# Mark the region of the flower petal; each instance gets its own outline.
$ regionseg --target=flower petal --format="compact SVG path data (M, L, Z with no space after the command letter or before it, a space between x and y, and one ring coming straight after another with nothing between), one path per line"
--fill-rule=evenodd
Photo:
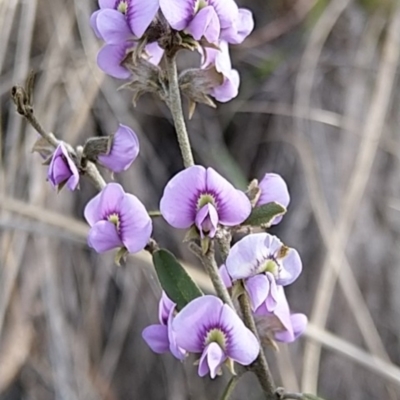
M216 342L211 342L204 350L200 362L206 358L207 363L211 378L214 379L219 371L221 366L227 357L224 352L221 348ZM199 366L199 376L200 374L200 364Z
M116 226L112 223L108 221L97 221L92 227L89 232L88 239L88 245L94 249L97 253L103 253L110 250L115 248L122 247L123 245L117 232Z
M201 9L195 16L191 21L186 29L186 31L192 35L195 40L200 40L204 36L209 43L214 43L218 41L220 32L220 25L218 17L213 7L208 6Z
M264 233L258 233L256 234L251 234L243 238L239 241L231 248L226 261L226 267L229 274L233 280L244 279L250 277L256 272L257 266L257 260L262 260L269 255L268 248L264 245L268 234Z
M170 311L168 318L167 325L168 329L168 333L169 347L170 351L174 356L176 358L180 360L184 359L186 355L186 351L179 347L176 342L176 337L175 333L173 329L173 321L176 305L174 304Z
M228 288L232 287L232 282L231 277L230 277L226 268L225 264L223 264L219 269L219 273L222 280L225 286Z
M145 48L148 56L148 61L155 65L159 64L164 54L164 50L159 46L157 42L147 44Z
M251 11L243 8L239 8L239 14L238 19L235 24L230 25L221 31L220 38L232 44L238 44L242 43L247 36L253 31L254 27L254 20L253 15Z
M142 36L153 20L159 8L159 0L145 0L139 1L135 0L128 3L128 6L126 15L128 23L130 28L137 38L141 38Z
M131 72L121 64L125 57L128 49L133 47L132 43L126 42L128 43L123 43L114 45L106 44L99 52L97 58L97 63L100 69L107 74L113 77L120 79L127 79L131 77Z
M215 195L217 203L217 210L220 221L221 224L229 226L237 225L244 221L249 215L251 211L251 204L245 193L234 188L233 185L211 168L207 168L207 174L206 181L207 191Z
M205 234L211 238L214 237L217 230L218 225L218 221L219 221L217 212L215 208L211 203L207 203L197 212L195 220L195 224L200 232L202 239Z
M260 274L249 278L244 281L244 285L249 297L251 303L251 307L254 312L263 302L265 302L270 292L270 284L269 280L265 274Z
M206 186L205 180L206 176L206 171L204 167L200 166L192 166L176 174L167 184L160 202L160 211L166 221L173 227L183 229L188 228L195 222L197 203L198 198L200 193L205 190Z
M243 365L248 365L256 359L260 350L259 342L252 332L247 328L237 314L228 305L224 304L223 307L220 318L220 323L224 328L224 330L228 337L227 347L225 351L226 355L239 363Z
M212 5L218 15L220 21L221 29L226 28L235 23L238 17L239 11L238 7L234 0L208 0L208 4Z
M104 9L99 12L96 19L96 26L101 38L108 44L119 44L129 40L133 38L132 32L126 20L125 15L120 12L116 10L110 9Z
M100 163L115 173L121 172L127 170L139 154L139 141L137 136L133 130L124 125L120 124L118 129L112 139L112 146L108 155L99 155L98 159Z
M100 9L105 9L109 8L110 9L114 9L115 7L116 1L114 0L99 0L99 5Z
M211 295L205 295L193 300L180 311L174 319L172 325L175 333L176 343L179 347L189 352L197 353L201 353L203 349L205 337L204 337L206 330L210 327L214 327L218 325L223 304L219 298Z
M185 29L188 25L191 20L194 16L194 12L195 6L197 0L160 0L160 7L163 14L170 25L174 29L179 31Z
M240 81L240 76L237 70L232 69L231 71L224 76L224 82L219 86L214 87L210 93L217 101L222 102L227 102L238 96Z
M296 249L290 248L288 254L281 260L282 266L282 270L279 275L277 282L279 285L286 286L292 283L297 279L300 274L302 270L302 262L299 254Z
M102 36L97 27L97 17L99 14L101 10L96 10L98 11L93 12L90 18L90 25L93 30L95 34L98 38L103 39Z
M169 347L168 330L167 326L161 325L150 325L143 330L142 335L143 338L146 342L153 352L161 354L169 351Z
M164 291L163 290L162 295L162 296L159 303L159 315L158 313L160 323L166 326L169 318L170 312L175 306L175 303L170 299Z
M124 198L123 198L119 207L120 225L120 233L122 241L124 245L130 253L135 253L145 248L150 238L152 231L152 222L144 206L137 197L131 194L125 194Z

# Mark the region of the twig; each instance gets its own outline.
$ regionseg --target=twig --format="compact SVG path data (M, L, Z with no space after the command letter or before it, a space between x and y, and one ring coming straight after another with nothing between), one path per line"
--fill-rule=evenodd
M194 162L191 148L188 134L183 114L181 98L179 87L178 75L175 56L166 57L166 66L169 83L169 91L167 103L172 115L183 160L184 165L186 168L194 165Z
M275 387L264 352L261 347L259 354L257 358L250 366L250 370L255 373L266 395L266 400L276 400L277 396L275 392ZM238 299L239 303L242 313L243 320L245 324L253 333L257 338L260 343L260 340L251 309L248 297L245 291Z
M232 377L228 383L221 397L221 400L228 400L232 394L238 382L241 377L241 375L236 375Z

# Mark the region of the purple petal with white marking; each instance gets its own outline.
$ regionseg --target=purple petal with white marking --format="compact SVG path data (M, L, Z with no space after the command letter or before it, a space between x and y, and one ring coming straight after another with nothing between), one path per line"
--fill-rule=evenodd
M97 253L103 253L116 248L124 246L118 234L116 227L113 223L103 220L105 221L99 221L94 224L90 230L88 236L88 245L94 249Z
M143 330L142 335L143 338L146 342L153 352L160 354L165 353L169 351L169 347L168 330L167 326L161 325L150 325Z
M186 28L194 16L194 11L195 5L197 0L160 0L160 7L163 14L170 25L174 29L180 31Z
M130 253L135 253L141 250L143 250L149 241L152 231L152 221L147 212L144 206L137 197L131 194L125 194L119 207L120 225L120 233L121 239L124 245Z
M239 224L245 220L250 215L251 209L251 204L245 193L234 188L233 185L220 175L212 168L208 168L206 180L207 184L207 191L214 194L216 196L217 204L217 210L219 218L221 224L228 226L234 226Z
M147 29L153 20L159 8L159 0L135 0L129 2L128 5L126 16L130 28L137 38L141 38L144 33Z
M105 188L93 198L89 201L85 208L84 212L84 216L89 225L92 226L97 222L106 218L111 214L118 213L120 204L124 197L125 193L121 185L116 183L108 183Z
M175 333L176 343L179 347L189 352L198 353L202 353L205 339L204 334L208 328L218 326L223 305L222 301L218 298L210 295L206 295L193 300L181 310L173 320L172 326Z
M200 193L206 189L206 171L204 167L200 166L192 166L176 174L167 184L160 202L160 211L165 220L173 227L183 229L188 228L195 223L197 204Z
M204 36L209 43L213 43L217 42L219 37L220 31L220 25L218 17L213 7L208 6L201 9L195 16L191 21L186 29L186 31L192 35L194 39L199 40Z
M125 67L121 65L122 62L125 58L128 50L133 47L132 43L126 42L128 43L124 43L113 45L107 44L100 50L97 56L97 63L100 69L107 74L113 77L120 79L127 79L131 77L131 72Z
M133 36L125 17L123 14L116 10L108 9L104 9L106 10L101 10L96 19L97 29L100 34L102 39L108 44L119 44L127 41L133 38Z

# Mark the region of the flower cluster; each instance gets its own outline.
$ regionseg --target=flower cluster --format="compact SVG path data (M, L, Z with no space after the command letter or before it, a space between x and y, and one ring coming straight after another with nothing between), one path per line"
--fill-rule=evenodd
M135 57L143 57L158 66L164 51L170 51L171 43L178 43L176 47L197 49L202 55L202 61L197 75L209 83L202 89L219 101L226 102L237 96L240 79L238 73L231 65L228 45L241 43L253 30L254 24L252 13L248 9L239 8L234 0L99 0L99 9L92 14L90 22L95 34L106 43L99 53L97 61L100 68L109 75L121 79L128 79L132 77L132 71L127 62L129 55L135 52ZM174 40L178 35L180 40ZM192 93L192 97L199 97Z

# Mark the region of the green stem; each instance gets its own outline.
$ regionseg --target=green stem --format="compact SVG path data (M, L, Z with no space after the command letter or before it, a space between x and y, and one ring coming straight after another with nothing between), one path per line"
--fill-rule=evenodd
M239 375L234 375L230 380L221 397L221 400L229 400L229 399L233 392L241 376Z
M255 373L266 395L266 400L276 400L275 386L273 380L265 355L261 347L259 354L256 360L250 365L250 369ZM247 293L245 291L238 299L240 307L242 312L243 320L245 324L253 333L257 338L260 344L261 343L255 323Z
M166 63L169 85L169 90L167 103L172 115L180 148L185 168L187 168L194 165L194 161L191 148L188 134L183 114L181 96L179 86L178 75L175 57L175 55L173 56L166 57Z
M151 218L161 217L162 215L160 211L158 210L154 210L156 211L149 211L148 213Z

